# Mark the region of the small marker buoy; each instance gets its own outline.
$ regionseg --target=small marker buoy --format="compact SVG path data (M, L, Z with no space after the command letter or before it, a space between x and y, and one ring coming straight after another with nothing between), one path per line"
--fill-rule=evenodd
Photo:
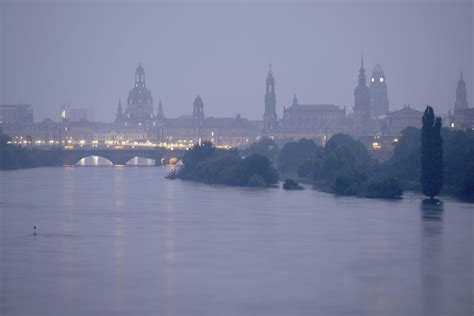
M34 230L34 235L36 235L36 226L33 226Z

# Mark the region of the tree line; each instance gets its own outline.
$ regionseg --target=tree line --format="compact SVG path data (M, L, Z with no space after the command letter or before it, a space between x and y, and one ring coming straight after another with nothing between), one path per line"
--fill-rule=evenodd
M218 183L239 186L273 186L279 182L279 175L294 177L310 183L317 189L341 195L349 195L373 198L397 198L402 196L404 190L419 191L431 198L441 193L454 194L470 198L474 198L474 130L456 131L441 128L441 119L435 117L433 109L427 106L423 119L423 129L409 127L403 130L390 160L379 162L372 158L366 147L360 142L347 135L341 134L333 135L323 147L308 139L277 144L272 138L265 138L240 151L236 149L229 150L217 149L207 142L196 146L184 155L183 166L177 174L178 178L209 183ZM286 187L299 187L292 181L286 181Z

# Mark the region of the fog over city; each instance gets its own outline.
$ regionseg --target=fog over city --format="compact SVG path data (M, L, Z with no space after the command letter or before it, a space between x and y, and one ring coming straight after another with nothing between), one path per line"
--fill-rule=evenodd
M295 92L302 103L332 103L352 111L361 53L363 52L367 76L371 74L373 68L379 61L385 72L391 111L402 108L407 102L420 111L429 103L439 113L447 113L454 105L456 84L462 67L468 91L468 99L472 104L473 5L471 1L307 1L303 2L281 1L274 3L259 1L255 3L231 1L222 3L206 1L180 2L121 2L57 1L53 2L3 1L0 5L0 104L33 104L36 122L48 117L58 120L60 106L64 104L94 109L96 120L109 122L114 120L119 98L124 102L133 86L135 70L140 61L145 70L147 87L153 95L155 110L161 98L165 116L172 117L191 113L194 98L200 93L204 103L206 116L233 117L238 114L251 119L262 119L264 108L265 78L271 62L276 84L277 112L280 117L284 106L290 105Z

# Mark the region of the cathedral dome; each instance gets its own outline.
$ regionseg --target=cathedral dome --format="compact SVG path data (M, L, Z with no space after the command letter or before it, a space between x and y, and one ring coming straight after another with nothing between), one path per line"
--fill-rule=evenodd
M384 70L383 69L379 63L378 62L374 68L372 73L375 74L384 74Z

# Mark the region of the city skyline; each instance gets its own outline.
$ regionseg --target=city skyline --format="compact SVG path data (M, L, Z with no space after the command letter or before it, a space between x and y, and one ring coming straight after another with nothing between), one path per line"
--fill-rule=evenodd
M276 83L277 112L280 117L284 107L291 104L294 93L304 103L330 103L353 110L353 90L357 83L360 54L363 50L368 77L377 63L381 64L386 73L391 112L408 103L419 109L430 103L442 114L454 107L456 83L462 66L468 92L472 90L472 5L466 1L458 1L449 7L444 1L434 4L419 3L415 4L389 2L382 5L367 2L327 4L322 2L272 5L262 3L248 7L237 4L195 6L188 4L123 5L110 8L106 5L76 4L42 4L40 8L32 4L1 4L3 46L0 92L2 103L26 103L34 105L36 121L48 117L57 119L59 107L64 104L94 109L96 120L113 121L118 99L126 100L134 69L140 61L147 71L147 86L156 101L162 99L165 116L174 117L189 113L196 95L200 94L206 106L206 114L210 116L234 116L239 113L244 117L261 120L264 108L265 77L269 62L273 65ZM176 22L160 22L151 17L159 12ZM388 6L392 8L390 15L379 16ZM36 35L48 35L39 42L32 39ZM406 17L400 25L395 24L400 15ZM344 18L354 24L338 25ZM54 27L60 20L63 30L58 30ZM426 23L421 26L417 21L421 16ZM431 38L428 29L440 36ZM69 34L75 34L75 42L68 39ZM312 41L307 39L307 33L314 34ZM330 11L332 20L323 18Z

